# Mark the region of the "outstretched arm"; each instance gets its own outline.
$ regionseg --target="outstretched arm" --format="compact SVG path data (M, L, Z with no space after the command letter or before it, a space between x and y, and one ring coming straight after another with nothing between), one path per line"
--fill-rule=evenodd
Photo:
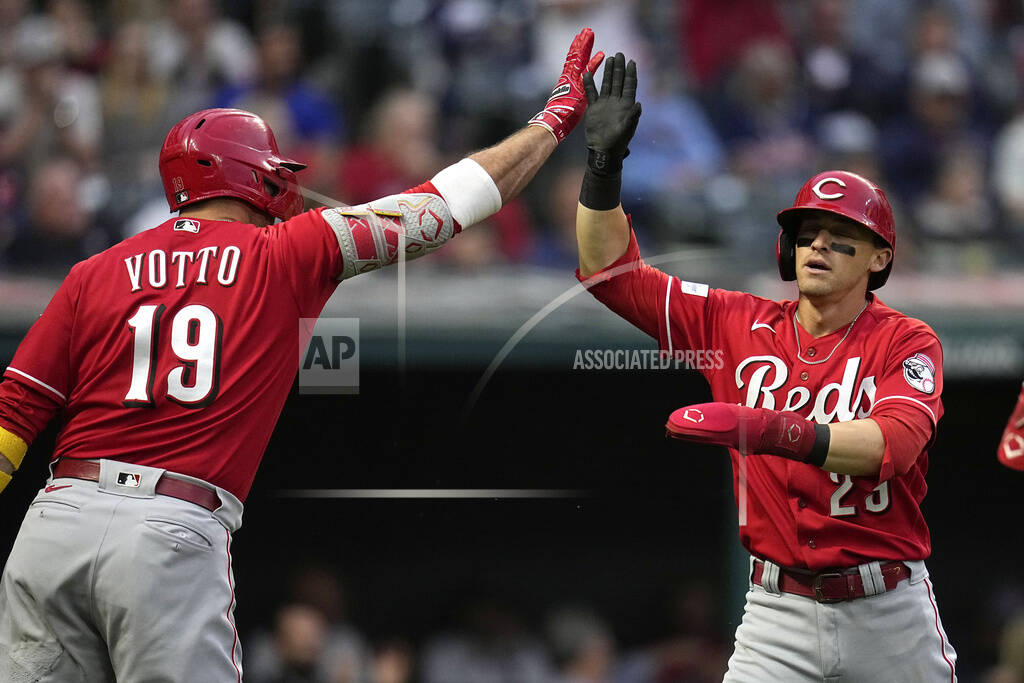
M492 179L498 190L503 204L517 196L534 176L556 147L576 126L583 115L588 103L584 88L584 78L589 77L605 57L603 52L598 52L591 58L594 36L591 29L585 28L573 39L560 76L544 109L531 118L526 128L514 134L499 144L471 155L469 159L478 164Z
M544 127L531 124L507 138L499 144L471 155L467 158L476 163L489 175L497 189L503 205L518 195L535 175L559 143Z
M587 105L582 78L585 71L594 69L603 59L603 52L590 57L594 38L592 30L585 28L576 36L569 49L562 73L544 109L530 119L526 127L494 146L475 153L440 172L428 182L404 193L387 197L359 206L325 210L322 215L335 234L342 254L342 271L336 278L340 280L397 262L400 244L407 260L435 251L461 230L490 216L521 192L548 158L559 142L569 134L582 117Z
M913 407L909 412L890 408L889 414L820 425L793 412L748 407L724 402L716 402L690 406L673 411L666 425L667 436L681 440L727 446L747 455L775 455L814 465L827 471L854 476L871 476L886 479L895 474L904 474L909 466L908 455L913 459L925 449L930 430L914 429ZM889 448L890 459L899 462L886 467L887 437L898 442Z
M631 60L627 64L621 52L606 61L600 95L597 91L591 74L584 75L583 82L589 103L585 123L588 158L577 213L576 224L581 276L587 277L608 266L625 253L629 243L630 228L620 202L622 161L628 153L628 145L636 129L641 113L641 104L635 101L637 82L636 64Z

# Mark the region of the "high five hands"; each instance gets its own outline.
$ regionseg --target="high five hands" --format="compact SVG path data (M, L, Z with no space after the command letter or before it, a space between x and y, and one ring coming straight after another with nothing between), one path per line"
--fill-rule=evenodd
M641 113L641 104L636 102L637 70L635 62L631 59L627 64L623 53L617 53L613 58L606 59L600 95L596 88L592 74L586 73L582 78L588 102L584 125L588 156L580 196L581 205L595 211L614 210L620 203L622 161L628 154L628 146L636 130Z
M606 60L600 94L596 89L593 74L588 72L583 75L583 82L589 105L585 117L585 130L586 144L591 153L589 162L595 172L604 176L621 171L622 161L628 153L628 146L636 130L642 111L641 103L636 102L637 80L637 68L633 59L626 63L623 53L618 53L613 57Z
M570 46L561 74L544 109L533 117L527 124L545 128L554 136L556 143L561 142L575 128L587 106L587 98L583 91L583 81L580 77L592 79L592 73L600 64L605 55L601 51L590 57L595 37L591 28L584 28L574 39Z

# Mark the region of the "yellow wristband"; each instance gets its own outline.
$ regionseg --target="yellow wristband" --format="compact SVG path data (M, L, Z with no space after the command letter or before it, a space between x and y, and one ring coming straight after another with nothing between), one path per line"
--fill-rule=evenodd
M28 447L25 441L12 432L0 427L0 453L10 461L15 469L19 468Z
M0 492L2 492L10 482L12 480L12 476L6 473L7 472L0 471Z

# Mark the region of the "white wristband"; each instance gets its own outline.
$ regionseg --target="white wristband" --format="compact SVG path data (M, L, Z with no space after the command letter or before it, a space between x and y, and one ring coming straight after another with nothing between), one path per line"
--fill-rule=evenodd
M495 213L503 206L499 190L491 177L477 162L467 158L442 170L432 178L431 182L447 203L452 216L463 229L486 218Z

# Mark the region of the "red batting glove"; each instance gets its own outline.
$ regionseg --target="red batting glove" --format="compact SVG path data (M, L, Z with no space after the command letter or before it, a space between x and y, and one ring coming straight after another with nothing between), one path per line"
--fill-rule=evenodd
M828 428L824 425L817 425L793 412L783 412L761 408L749 408L733 404L717 402L689 406L673 411L666 425L667 436L682 440L725 446L735 449L746 455L759 454L776 455L820 466L824 462L828 447Z
M599 52L590 59L594 38L593 31L589 28L584 28L574 39L567 54L562 73L544 109L529 120L528 125L537 125L545 128L554 135L556 142L561 142L575 127L582 118L588 103L582 80L584 70L592 74L604 59L604 52Z
M1008 421L998 450L998 459L1004 465L1012 469L1024 470L1024 388L1022 391L1015 408Z

